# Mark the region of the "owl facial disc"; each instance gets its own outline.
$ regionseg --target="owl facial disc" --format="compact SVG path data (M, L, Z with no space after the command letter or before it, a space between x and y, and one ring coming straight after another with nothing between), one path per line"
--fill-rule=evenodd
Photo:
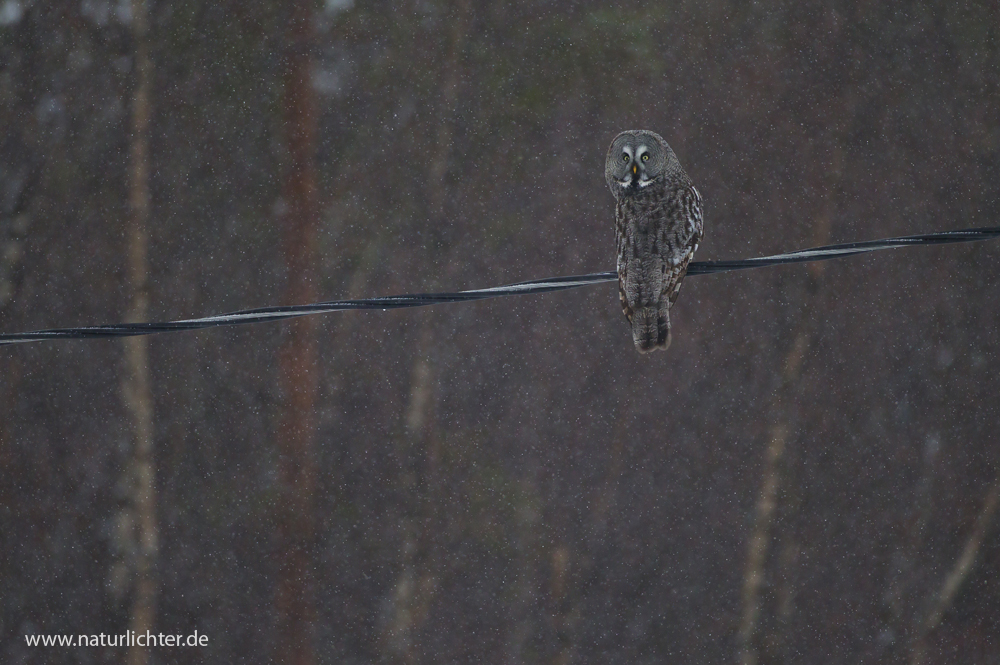
M628 130L621 133L614 138L607 154L605 166L605 174L606 182L616 199L626 198L652 191L657 188L651 186L672 178L675 173L682 171L672 150L658 134L645 130Z

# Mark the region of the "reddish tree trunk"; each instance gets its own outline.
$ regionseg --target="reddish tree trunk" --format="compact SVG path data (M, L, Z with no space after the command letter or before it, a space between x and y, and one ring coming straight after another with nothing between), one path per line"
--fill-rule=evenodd
M130 630L141 635L153 629L155 622L157 587L155 572L158 553L158 527L156 517L153 402L149 364L148 337L133 337L125 340L126 373L123 384L125 401L131 417L134 441L133 458L129 471L131 488L130 509L133 513L135 556L135 585L133 591ZM136 79L132 105L132 134L130 138L130 162L128 248L128 286L131 293L131 303L127 318L131 323L148 321L149 288L148 283L149 264L148 259L150 204L148 135L151 113L152 66L148 39L149 21L146 0L131 0ZM130 665L146 665L149 661L149 647L134 645L128 648L127 661Z
M277 662L304 665L315 663L314 628L315 614L311 558L314 535L313 505L316 472L314 451L315 403L317 390L316 345L316 322L312 316L289 322L279 357L279 382L283 400L277 429L279 457L278 574L275 603L277 619ZM318 222L315 164L316 109L310 79L312 64L312 3L307 0L291 0L284 85L284 126L287 151L287 167L281 211L287 272L286 303L315 302L315 240Z

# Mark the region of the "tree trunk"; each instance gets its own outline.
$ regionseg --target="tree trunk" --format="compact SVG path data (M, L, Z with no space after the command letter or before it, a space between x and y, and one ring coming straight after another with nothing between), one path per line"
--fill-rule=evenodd
M314 626L315 614L312 562L315 525L313 516L316 470L314 445L316 395L318 387L316 319L304 316L288 323L279 356L279 385L282 399L277 430L279 458L278 569L275 604L277 624L276 662L307 665L315 662ZM316 268L315 249L318 221L315 161L315 142L317 122L314 94L311 85L313 32L313 4L307 0L290 0L284 80L284 126L287 156L283 203L279 208L284 236L284 254L287 272L285 301L290 304L316 301L315 272Z
M123 383L123 392L132 423L134 445L130 471L130 497L135 545L135 583L133 591L130 629L137 634L152 631L155 618L157 589L154 575L158 546L155 494L155 471L153 453L153 406L149 374L148 351L148 337L141 336L125 339L126 374ZM129 225L127 238L128 284L131 300L127 321L143 322L148 320L148 259L150 199L148 157L148 131L151 113L150 106L152 67L148 43L148 14L145 0L132 0L132 27L136 75L132 109L132 131L130 139ZM145 665L149 658L148 647L129 646L127 660L130 665Z

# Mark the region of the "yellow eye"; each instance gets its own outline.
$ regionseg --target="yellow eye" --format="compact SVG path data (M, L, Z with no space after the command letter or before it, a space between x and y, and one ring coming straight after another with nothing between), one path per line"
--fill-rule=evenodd
M641 156L642 161L648 161L649 157L649 154L647 153Z
M630 160L629 156L627 153L623 153L622 157L622 161L626 163Z

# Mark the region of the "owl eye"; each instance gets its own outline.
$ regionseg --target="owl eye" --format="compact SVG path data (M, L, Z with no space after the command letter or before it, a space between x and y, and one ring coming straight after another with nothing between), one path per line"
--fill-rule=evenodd
M622 156L622 160L625 164L626 163L628 162L630 158L628 154L627 153L623 153Z
M642 161L648 161L649 157L649 155L650 154L646 153L641 156Z

